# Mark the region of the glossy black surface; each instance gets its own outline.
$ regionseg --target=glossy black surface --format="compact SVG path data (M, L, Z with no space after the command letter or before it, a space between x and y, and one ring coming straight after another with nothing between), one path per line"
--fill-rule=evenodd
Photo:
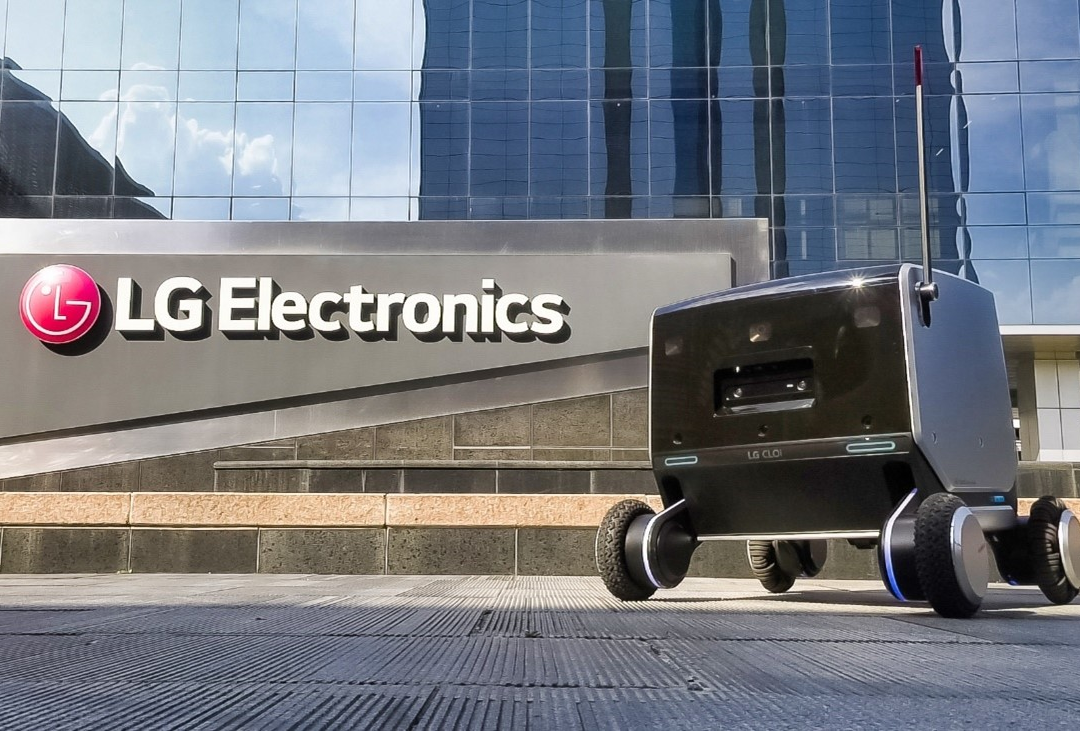
M903 332L900 309L899 282L895 275L854 282L850 274L779 282L722 292L710 302L658 312L653 321L651 400L652 456L744 445L750 447L781 442L849 436L856 437L910 431ZM742 407L747 399L758 408ZM740 386L742 399L734 396Z

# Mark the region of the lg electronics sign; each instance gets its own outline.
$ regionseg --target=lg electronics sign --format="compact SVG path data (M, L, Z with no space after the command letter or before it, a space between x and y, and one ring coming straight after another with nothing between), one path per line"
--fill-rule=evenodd
M185 340L206 338L215 329L230 339L274 338L280 334L297 339L309 338L317 333L329 339L345 339L353 335L366 340L397 340L401 328L423 341L468 338L479 341L506 338L518 341L562 342L569 338L568 305L561 295L504 293L493 278L481 279L479 293L443 294L368 291L359 283L343 291L300 292L284 290L273 277L224 277L208 284L192 277L179 276L166 279L151 293L144 293L138 283L130 277L117 278L112 328L129 340L163 338L166 333ZM69 346L86 337L98 324L109 296L84 269L59 263L40 270L25 285L19 302L22 323L33 336L51 346Z

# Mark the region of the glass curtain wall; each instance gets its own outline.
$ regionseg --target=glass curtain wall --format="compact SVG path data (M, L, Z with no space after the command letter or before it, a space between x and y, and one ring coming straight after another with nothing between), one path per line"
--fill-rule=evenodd
M1058 324L1080 322L1080 9L1076 0L452 0L0 0L0 216L298 220L365 220L765 216L770 220L776 276L918 258L919 240L912 46L922 44L926 58L928 146L933 245L940 264L994 289L1004 323Z

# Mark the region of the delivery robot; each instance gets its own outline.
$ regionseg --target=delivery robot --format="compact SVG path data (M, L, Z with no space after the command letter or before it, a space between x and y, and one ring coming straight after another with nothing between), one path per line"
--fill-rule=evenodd
M926 600L943 617L969 617L977 611L988 589L991 552L1003 579L1016 584L1037 584L1051 602L1069 603L1080 591L1080 522L1060 500L1043 496L1024 518L1018 516L1015 484L1017 461L1006 371L992 294L971 281L937 272L933 283L922 275L931 268L901 264L805 276L744 286L658 308L652 319L650 354L650 454L664 510L657 514L642 501L626 500L614 505L603 520L596 538L597 568L610 592L621 600L642 600L683 580L695 548L705 540L745 540L751 570L769 592L785 592L799 576L816 576L826 560L827 539L846 539L858 548L876 548L883 582L898 600Z

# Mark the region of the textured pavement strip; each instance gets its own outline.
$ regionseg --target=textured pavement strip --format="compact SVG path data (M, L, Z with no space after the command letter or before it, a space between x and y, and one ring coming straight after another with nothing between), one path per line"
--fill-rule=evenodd
M1076 727L1080 718L1080 604L1052 607L1034 590L995 586L977 619L943 620L922 604L896 604L876 582L803 581L789 595L769 596L754 581L693 579L644 603L623 604L611 598L595 577L411 577L223 575L0 576L0 729L138 728L197 729L441 728L471 729L933 728Z

